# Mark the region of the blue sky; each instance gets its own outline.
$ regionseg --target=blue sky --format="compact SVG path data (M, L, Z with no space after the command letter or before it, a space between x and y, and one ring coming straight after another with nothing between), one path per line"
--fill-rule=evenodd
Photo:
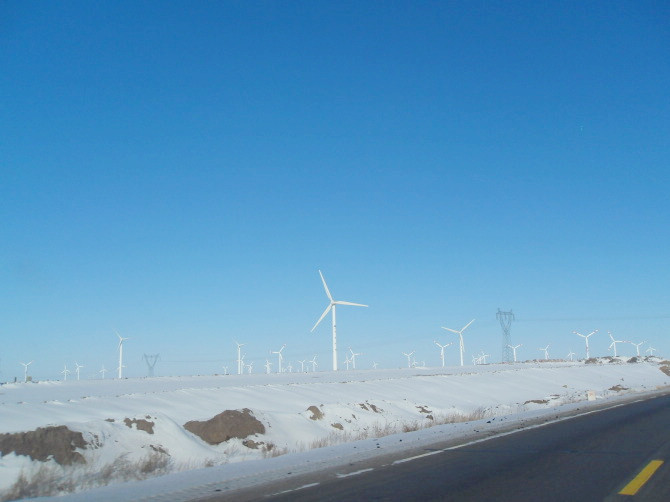
M343 307L337 311L340 361L349 345L359 352L358 367L399 367L407 361L401 352L415 350L418 361L439 365L439 349L432 343L458 340L440 326L459 328L476 318L466 333L466 362L482 350L501 360L501 329L495 318L497 308L516 312L511 336L523 359L543 356L538 349L548 344L550 357L563 357L571 350L583 355L584 344L572 331L601 330L591 340L592 353L607 355L610 330L620 339L647 340L662 354L670 354L669 264L670 112L670 7L664 2L306 2L2 2L0 15L0 381L23 375L19 361L35 360L30 370L36 379L58 378L63 365L84 364L87 379L117 365L116 331L130 338L125 346L126 376L146 375L142 354L161 353L156 374L209 374L235 365L235 340L245 343L246 358L259 372L269 352L285 345L286 362L318 357L321 370L330 367L330 322L309 331L328 303L317 272L321 268L335 298L371 305L367 308ZM458 364L456 344L446 350L447 364ZM635 354L630 344L619 352Z

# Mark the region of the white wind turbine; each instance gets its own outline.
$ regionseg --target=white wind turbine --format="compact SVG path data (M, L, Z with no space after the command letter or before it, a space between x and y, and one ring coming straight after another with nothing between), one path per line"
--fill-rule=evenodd
M20 364L24 366L24 383L27 382L28 374L27 376L28 368L34 361L30 361L29 363L25 363L21 362Z
M522 346L522 344L520 344L515 346L507 345L509 347L513 350L513 362L517 362L517 358L516 351L518 348Z
M105 375L107 371L105 368L104 364L103 363L101 370L98 372L102 374L102 379L105 379Z
M651 347L647 348L645 352L651 353L650 354L652 357L653 355L653 353L658 350L650 346Z
M318 366L316 361L317 357L317 355L315 355L311 361L309 361L312 365L312 371L315 372L316 372L317 365Z
M349 364L353 361L348 357L350 356L346 356L344 362L346 366L346 369L349 370Z
M65 363L64 370L60 373L64 375L64 381L68 380L67 379L67 375L70 373L70 370L68 370L67 366Z
M282 373L282 363L283 357L282 352L285 348L285 344L278 350L280 351L274 351L270 352L278 355L278 373Z
M414 353L416 351L411 351L413 352L407 353L401 352L407 357L408 363L408 368L411 368L412 366L411 357Z
M475 320L474 318L460 330L456 330L444 327L441 328L459 335L460 358L460 365L463 366L464 364L463 360L464 348L463 333Z
M301 364L301 372L305 372L304 367L304 362L305 364L306 360L299 360L301 361L297 361Z
M636 347L636 356L640 357L640 346L647 342L645 341L638 343L637 344L631 341L630 343Z
M241 347L245 345L240 343L236 341L235 342L237 346L237 357L238 371L238 375L242 375L242 366Z
M377 369L378 363L373 361L373 365L372 363L373 369Z
M248 373L249 374L251 374L253 371L253 361L252 361L247 365L246 365Z
M222 366L222 368L224 371L224 375L228 375L228 367L226 366Z
M83 365L80 365L76 362L75 361L77 380L78 382L80 379L80 369L84 367Z
M567 354L567 357L571 358L570 359L570 361L573 361L573 357L575 354L575 353L571 351Z
M444 349L449 346L453 344L451 342L445 345L440 344L436 341L433 342L440 348L441 367L445 367L445 362Z
M351 353L351 357L352 369L356 369L355 362L355 360L356 356L363 355L362 353L354 353L351 347L349 347L349 349Z
M545 360L548 360L548 350L549 346L548 344L545 348L541 348L537 350L544 351L545 356Z
M612 341L612 342L608 348L613 348L614 353L614 357L617 357L617 353L616 344L619 343L631 343L627 341L615 340L611 332L608 331L608 335L609 335Z
M123 363L123 342L128 339L130 338L128 337L121 337L121 336L118 332L116 333L119 339L119 359L118 374L118 378L121 379L122 377L122 369L124 368Z
M332 310L332 340L333 362L333 371L337 371L337 354L336 331L336 305L344 305L368 307L368 305L361 304L343 301L335 301L332 296L328 288L325 280L321 271L319 269L319 272L324 288L329 300L329 304L319 319L313 327L311 331L313 331L328 313L328 312Z
M266 362L264 366L265 366L266 370L266 374L269 374L270 372L271 364L269 360L267 359L266 358Z
M576 331L572 332L585 339L586 351L586 359L590 358L588 338L594 334L598 332L598 330L597 329L586 335L584 335Z
M486 359L488 357L490 357L490 355L486 354L482 351L482 353L480 355L482 363L483 364L487 364Z

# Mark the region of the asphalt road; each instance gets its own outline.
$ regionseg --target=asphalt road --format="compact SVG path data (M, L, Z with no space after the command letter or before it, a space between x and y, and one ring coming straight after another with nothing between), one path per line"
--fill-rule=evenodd
M666 395L579 416L534 428L462 445L448 446L439 445L393 459L382 457L378 462L304 476L208 499L214 500L326 501L396 501L401 500L494 501L616 501L621 500L670 501L670 396ZM639 473L648 474L658 466L645 484ZM626 486L628 491L639 490L635 495L619 495Z

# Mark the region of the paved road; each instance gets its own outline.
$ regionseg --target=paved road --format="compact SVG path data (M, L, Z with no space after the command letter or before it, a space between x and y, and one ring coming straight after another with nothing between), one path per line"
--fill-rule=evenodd
M662 396L568 419L540 427L456 447L437 446L414 454L414 458L381 459L379 464L370 464L299 478L215 498L209 500L338 501L394 501L401 500L498 501L617 501L621 500L670 501L670 396ZM638 473L648 465L645 474L660 466L634 496L617 494L627 485L630 492L643 482ZM649 462L662 459L663 464Z

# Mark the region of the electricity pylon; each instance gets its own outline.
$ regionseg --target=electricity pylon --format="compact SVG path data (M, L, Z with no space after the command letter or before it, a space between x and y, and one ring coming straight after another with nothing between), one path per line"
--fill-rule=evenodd
M510 331L512 322L515 318L512 311L504 312L499 309L498 310L496 317L499 321L503 331L502 346L502 362L512 362L513 359L511 345L511 336Z

